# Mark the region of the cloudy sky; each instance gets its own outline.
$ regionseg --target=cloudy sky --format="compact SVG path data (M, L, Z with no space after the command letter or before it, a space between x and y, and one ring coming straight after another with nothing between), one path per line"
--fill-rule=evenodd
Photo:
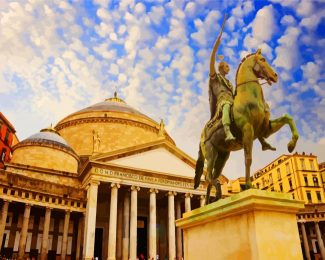
M259 48L279 75L279 82L271 87L264 87L265 98L270 105L273 119L289 112L294 117L300 133L297 151L316 154L319 161L325 161L325 83L324 78L325 12L325 1L295 0L248 1L195 0L191 1L176 0L172 1L154 0L140 1L128 0L114 1L106 0L68 1L42 0L16 1L0 0L0 109L14 125L21 140L58 121L69 114L112 96L116 86L120 96L129 104L157 121L165 120L167 129L180 148L196 159L200 134L203 126L209 117L208 92L208 68L210 51L217 36L225 13L229 15L218 54L223 54L231 69L229 77L234 83L234 76L241 58ZM286 152L286 144L290 138L289 127L285 127L267 140L278 148L276 152L262 152L259 143L254 144L252 171L257 170ZM244 175L243 169L244 157L241 151L232 154L223 173L228 177L235 178Z

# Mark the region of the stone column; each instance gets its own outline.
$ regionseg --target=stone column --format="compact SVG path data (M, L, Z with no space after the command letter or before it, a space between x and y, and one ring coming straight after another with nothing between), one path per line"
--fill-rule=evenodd
M66 257L67 252L68 236L69 225L70 217L70 211L67 210L65 213L64 227L63 230L62 246L61 253L61 260L64 260Z
M80 251L83 239L84 228L85 222L85 217L83 213L82 216L80 216L78 223L78 230L77 241L76 256L76 260L80 260L81 256L81 255Z
M182 259L183 256L182 251L182 231L181 229L177 227L176 230L176 242L177 258L178 260ZM178 198L176 201L176 219L180 219L182 217L181 210L181 202Z
M176 256L175 236L175 218L174 201L174 197L176 194L176 192L171 191L169 192L168 193L168 236L169 244L168 242L169 250L169 255L168 253L169 260L174 260L174 259Z
M43 232L41 248L41 253L40 258L41 260L45 260L47 259L48 249L48 238L50 225L51 213L51 208L47 207L46 208L44 223Z
M205 195L201 195L200 198L200 207L206 206L205 205Z
M130 228L130 251L129 256L130 260L136 260L137 244L137 193L140 189L140 188L136 186L132 186L131 189L131 209Z
M191 198L193 195L189 193L186 193L185 196L185 212L187 212L191 211Z
M4 202L1 213L0 228L0 247L1 247L3 240L4 233L5 229L6 222L8 211L9 201L5 200L4 201Z
M308 240L305 228L304 222L301 222L301 227L303 239L304 248L305 252L306 259L308 260L312 259L310 257L310 251L309 247Z
M117 218L117 212L118 192L118 188L120 188L120 184L112 183L111 186L111 197L110 210L109 229L108 253L108 260L115 260L116 258L116 238Z
M123 203L121 203L121 199L118 199L118 203L117 222L117 237L116 256L118 260L121 260L122 258L122 248L123 230Z
M317 239L319 245L320 251L322 258L323 259L325 259L325 251L324 244L320 230L318 222L315 222L315 227Z
M18 252L18 260L20 260L24 259L25 250L27 237L28 227L30 215L31 207L31 205L27 204L25 204L24 216L22 226L19 243Z
M156 259L157 252L157 248L156 243L157 243L156 236L156 195L158 192L158 190L156 189L150 189L150 196L149 201L150 205L149 210L150 210L149 215L149 222L150 220L149 229L149 259L153 258Z
M91 260L94 256L94 247L95 237L96 219L97 203L98 187L100 183L99 181L91 181L88 188L87 195L87 204L86 208L85 227L84 237L83 250L83 259L87 260Z
M129 240L130 214L130 195L127 191L125 194L124 200L123 215L123 232L122 251L122 260L128 260L129 258Z

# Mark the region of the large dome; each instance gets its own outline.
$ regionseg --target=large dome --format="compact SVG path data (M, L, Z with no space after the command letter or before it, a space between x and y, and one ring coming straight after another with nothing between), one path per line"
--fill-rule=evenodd
M79 159L77 155L67 142L63 139L55 129L51 128L46 128L20 142L13 147L13 156L11 160L12 163L21 164L43 168L50 169L67 172L77 173L78 167Z
M109 98L104 101L85 108L70 115L61 120L55 127L62 137L69 142L69 143L79 156L89 156L95 154L109 152L150 142L155 141L159 139L164 138L174 144L174 142L166 132L162 129L162 125L156 122L142 113L128 105L121 99L115 93L113 98Z

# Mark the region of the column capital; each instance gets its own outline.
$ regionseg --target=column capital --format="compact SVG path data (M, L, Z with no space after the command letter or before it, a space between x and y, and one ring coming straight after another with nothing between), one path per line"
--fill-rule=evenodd
M176 196L177 194L177 192L173 191L168 191L168 196Z
M30 203L25 203L25 207L30 208L31 208L32 204Z
M90 180L87 184L86 189L88 190L90 186L99 186L100 185L100 181L96 180Z
M200 199L205 199L206 196L204 195L200 195Z
M185 198L192 198L193 196L193 194L189 193L185 193L184 197L185 195Z
M132 191L137 190L135 191L139 191L141 189L139 188L141 187L132 185L130 189Z
M152 188L150 188L149 192L152 193L156 193L157 194L159 192L158 189Z
M116 183L111 183L110 187L112 188L116 188L119 189L120 188L120 184Z

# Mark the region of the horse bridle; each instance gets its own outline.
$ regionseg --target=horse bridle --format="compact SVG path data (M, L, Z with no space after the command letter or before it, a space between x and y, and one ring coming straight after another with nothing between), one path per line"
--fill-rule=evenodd
M237 87L244 84L252 82L258 83L261 85L263 85L270 82L270 78L268 77L266 72L263 66L261 66L258 62L256 56L255 58L255 62L253 66L253 70L256 75L259 77L257 78L265 79L266 81L267 82L259 83L259 81L257 80L253 80L245 81L241 83L236 86Z

